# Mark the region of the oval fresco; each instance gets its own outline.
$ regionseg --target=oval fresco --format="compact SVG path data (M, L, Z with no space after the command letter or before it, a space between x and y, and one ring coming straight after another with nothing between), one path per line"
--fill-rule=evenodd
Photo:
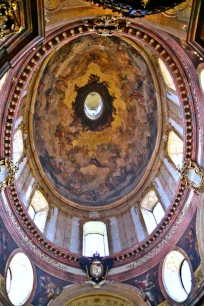
M131 45L117 37L108 37L93 35L88 35L76 39L59 49L51 58L47 64L39 83L35 104L35 109L33 119L33 128L35 147L44 172L54 188L62 196L78 204L92 206L101 206L117 201L129 193L140 181L151 157L155 146L157 134L157 107L156 96L150 71L144 59ZM86 100L92 93L97 93L103 103L103 110L100 115L90 119L85 112ZM97 103L90 99L89 105L93 110Z

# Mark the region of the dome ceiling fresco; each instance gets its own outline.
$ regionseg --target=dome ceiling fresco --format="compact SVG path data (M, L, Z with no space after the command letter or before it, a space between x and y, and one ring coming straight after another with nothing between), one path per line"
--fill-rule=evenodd
M74 40L55 52L45 67L39 83L35 103L35 108L33 118L33 133L36 152L41 163L42 168L53 188L61 195L72 202L87 206L102 206L118 200L125 196L137 186L145 171L154 149L157 136L157 105L155 91L151 74L147 64L135 48L118 37L107 37L92 35L87 35Z

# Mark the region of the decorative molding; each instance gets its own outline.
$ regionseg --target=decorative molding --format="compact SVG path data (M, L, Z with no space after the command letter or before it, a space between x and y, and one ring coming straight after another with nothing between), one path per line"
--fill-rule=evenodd
M101 288L101 286L105 285L103 284L107 284L109 285L114 283L114 281L106 280L102 280L101 282L97 283L93 282L95 281L87 280L89 281L85 281L81 283L84 284L90 285L94 288L96 289Z
M98 219L100 218L100 215L98 211L90 211L89 214L89 219L95 219L93 220Z
M20 0L7 0L6 3L0 4L1 14L0 19L1 27L0 36L0 40L4 40L7 36L13 34L18 33L21 31L22 27L22 21L19 17L21 14L21 9L19 5Z
M95 19L88 19L84 21L84 24L90 32L95 32L100 35L104 35L107 36L112 35L116 32L123 32L126 26L127 27L130 23L130 21L129 20L119 19L118 17L114 16L101 16Z
M203 193L204 191L204 171L201 167L197 165L197 163L190 160L188 160L184 162L182 168L178 170L181 175L181 179L185 185L189 187L194 191L198 193ZM197 185L195 181L193 181L188 177L188 173L190 169L194 170L195 174L200 177L201 181L199 185Z
M2 168L7 168L8 170L8 176L1 182L0 183L0 193L6 186L10 186L14 183L15 177L16 172L17 174L18 169L19 169L17 165L15 165L13 161L8 159L5 159L0 161L0 173Z
M21 0L18 5L19 7L19 14L22 19L21 24L22 28L20 32L8 36L3 42L1 46L0 61L0 78L5 74L8 69L15 66L15 64L19 62L25 54L25 48L28 46L35 48L43 39L45 31L44 26L44 4L43 0ZM39 12L36 14L32 14L32 12Z

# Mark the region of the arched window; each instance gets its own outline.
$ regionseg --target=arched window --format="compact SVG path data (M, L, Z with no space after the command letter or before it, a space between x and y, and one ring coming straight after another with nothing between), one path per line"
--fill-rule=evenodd
M168 146L167 148L168 154L171 159L177 168L182 166L183 156L183 141L177 136L175 132L171 131L169 134L168 141Z
M185 258L183 254L179 251L173 250L165 257L162 267L162 279L164 287L166 291L170 298L177 302L182 302L186 300L191 290L192 286L192 279L190 267L188 262Z
M83 226L83 256L93 256L93 254L97 251L100 255L101 256L105 256L109 255L108 243L106 225L105 223L98 221L89 221L91 222L86 222Z
M19 161L23 153L24 148L23 143L23 139L22 132L19 128L15 133L14 135L13 144L13 159L15 163Z
M162 219L164 217L165 213L163 208L157 197L155 192L152 189L145 197L142 202L141 205L141 209L142 213L145 223L147 230L149 234L155 229Z
M8 268L6 274L6 291L9 299L12 304L13 305L18 306L22 305L27 302L31 294L34 284L34 275L32 265L29 259L24 253L20 252L16 254L15 254L11 260Z
M7 71L0 80L0 92L6 80L8 73L8 71Z
M30 216L36 225L40 230L42 233L44 230L44 229L48 212L48 208L49 208L48 204L46 200L40 191L36 190L31 200L31 203L29 207L28 212Z
M202 69L202 71L200 73L200 78L199 76L200 80L200 84L203 92L204 94L204 69Z
M161 71L162 75L167 86L168 87L174 90L176 90L173 80L168 70L165 65L161 59L158 60L158 61Z

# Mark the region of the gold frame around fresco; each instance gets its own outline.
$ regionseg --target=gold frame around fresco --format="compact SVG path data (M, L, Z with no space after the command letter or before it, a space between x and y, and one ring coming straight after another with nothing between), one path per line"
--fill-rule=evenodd
M185 185L189 187L194 191L199 193L203 193L204 191L204 171L201 167L197 165L197 163L190 160L186 160L183 164L182 169L179 171L181 175L181 179L184 183ZM201 181L200 185L198 186L188 178L188 171L189 169L193 169L197 175L201 177L202 180Z
M13 184L15 178L15 174L16 174L18 170L18 166L14 164L13 160L5 159L0 161L0 172L2 168L5 167L8 169L8 174L7 178L0 182L0 192L7 186L9 186Z

